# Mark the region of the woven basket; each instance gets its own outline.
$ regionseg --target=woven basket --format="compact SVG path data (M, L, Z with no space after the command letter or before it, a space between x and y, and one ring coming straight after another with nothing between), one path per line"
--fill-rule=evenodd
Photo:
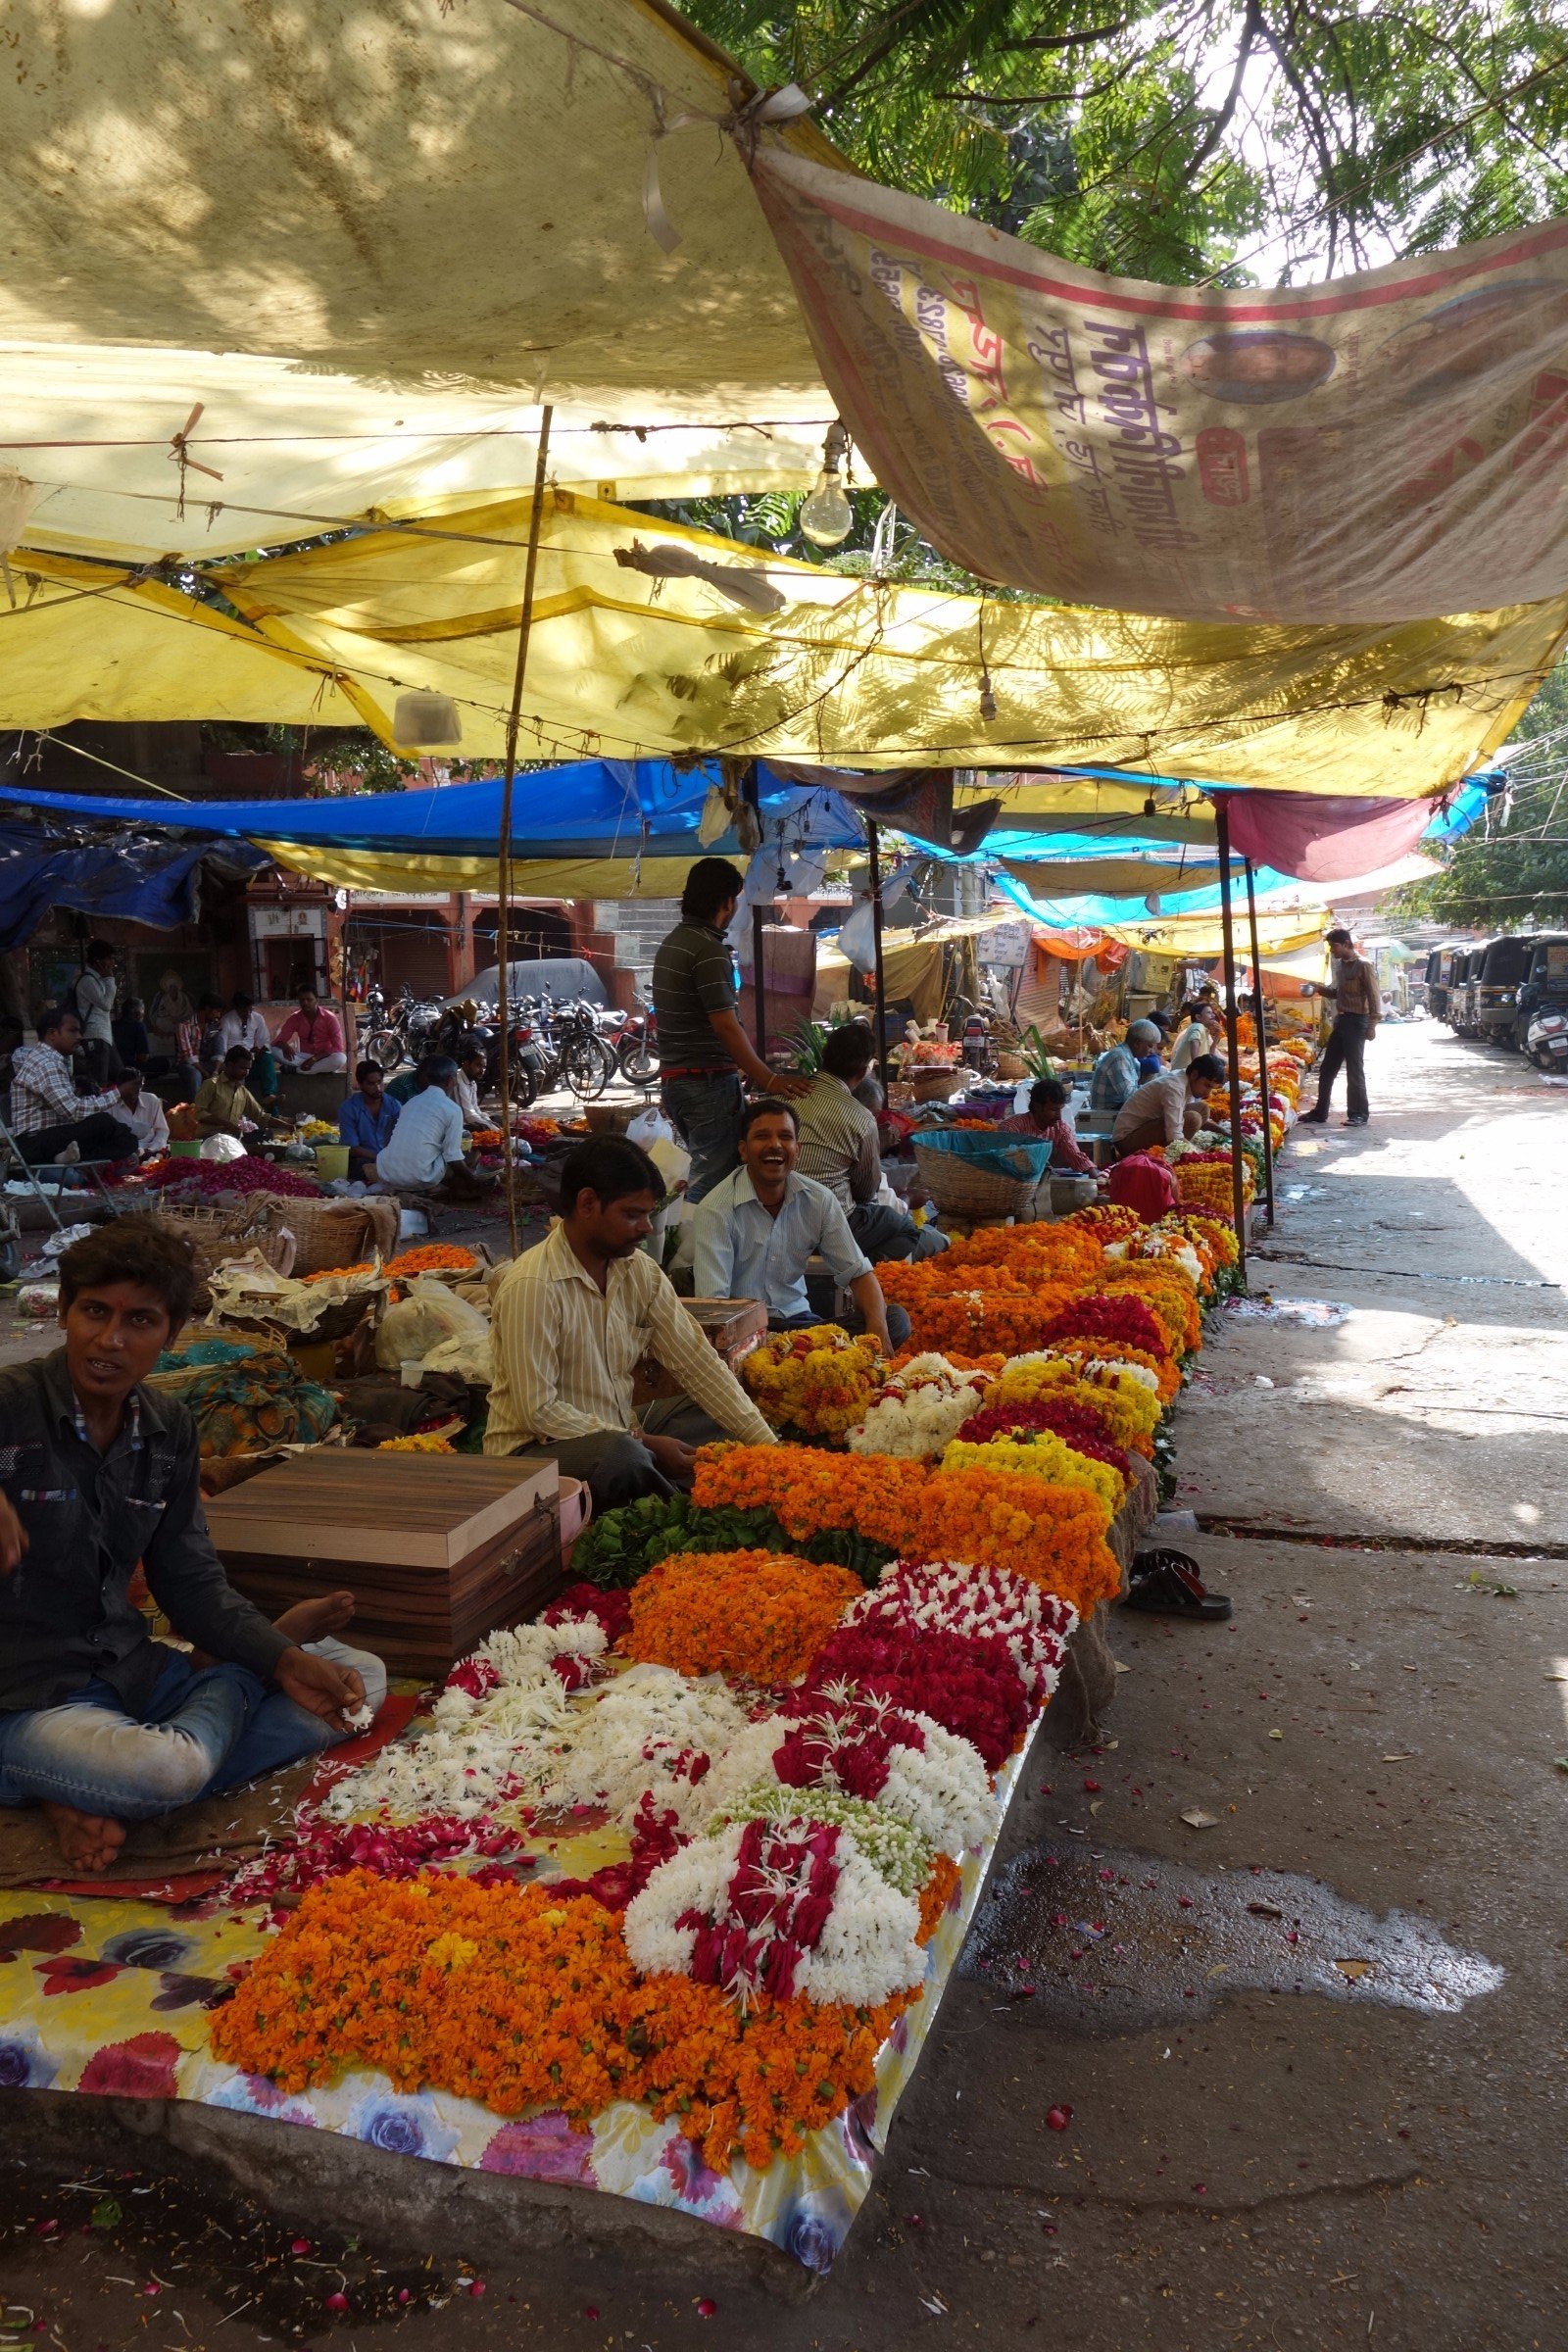
M1001 1049L997 1056L997 1072L1001 1079L1015 1084L1029 1075L1028 1064L1021 1054Z
M919 1179L942 1213L969 1220L1002 1219L1020 1216L1029 1208L1050 1154L1049 1147L1025 1141L1015 1144L960 1133L950 1136L915 1134L913 1146Z
M956 1092L966 1073L953 1068L916 1069L911 1080L914 1101L918 1102L947 1099Z
M318 1200L273 1195L258 1196L261 1221L267 1232L291 1232L296 1246L292 1271L299 1280L315 1273L364 1262L379 1250L385 1255L395 1254L398 1211L395 1201L380 1200Z
M206 1315L213 1303L208 1278L217 1267L256 1250L273 1271L286 1276L294 1269L294 1238L284 1231L269 1231L258 1222L249 1203L243 1209L221 1210L197 1206L160 1211L158 1222L165 1228L191 1244L198 1281L194 1304L197 1314Z

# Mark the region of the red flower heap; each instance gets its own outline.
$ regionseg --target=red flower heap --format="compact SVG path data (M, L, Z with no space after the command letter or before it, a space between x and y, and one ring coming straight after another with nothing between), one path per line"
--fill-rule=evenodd
M903 1631L850 1624L837 1630L816 1653L805 1688L815 1702L825 1686L842 1680L925 1715L974 1745L993 1774L1022 1741L1035 1711L1004 1642L995 1639L971 1639L944 1631L922 1632L913 1637Z

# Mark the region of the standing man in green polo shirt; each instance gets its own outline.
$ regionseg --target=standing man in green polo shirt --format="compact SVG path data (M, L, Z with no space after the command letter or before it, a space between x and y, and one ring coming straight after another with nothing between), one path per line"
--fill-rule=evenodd
M744 874L726 858L703 858L690 869L681 901L681 920L660 945L655 960L652 987L661 1060L662 1107L692 1158L687 1197L694 1204L738 1164L738 1140L745 1080L769 1095L787 1099L806 1093L809 1083L805 1077L774 1074L760 1057L737 1018L738 986L733 957L724 935L734 917L744 884Z

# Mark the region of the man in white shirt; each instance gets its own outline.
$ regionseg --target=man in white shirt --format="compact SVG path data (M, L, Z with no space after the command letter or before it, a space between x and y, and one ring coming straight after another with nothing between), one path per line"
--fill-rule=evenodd
M452 1057L436 1055L420 1063L417 1074L418 1090L404 1107L389 1141L376 1155L375 1170L378 1181L392 1189L442 1193L448 1197L467 1199L489 1189L489 1181L470 1174L464 1160L464 1118L456 1099L458 1068Z
M158 1096L145 1088L140 1071L125 1069L118 1083L125 1123L135 1132L143 1156L158 1156L168 1152L170 1133L164 1106Z
M598 1511L691 1485L696 1446L724 1433L749 1445L774 1444L774 1434L675 1294L667 1278L641 1247L666 1188L648 1154L621 1137L599 1137L575 1148L561 1164L561 1216L544 1242L515 1260L497 1287L492 1307L493 1381L484 1448L490 1456L539 1450L553 1454L564 1474L587 1481ZM633 1380L638 1364L650 1354L680 1383L685 1394L633 1411Z
M456 1099L466 1130L478 1131L490 1128L494 1123L481 1108L479 1092L488 1070L488 1056L482 1045L470 1044L464 1048L459 1057L456 1093Z
M870 1262L852 1235L844 1210L825 1186L797 1173L798 1130L794 1104L765 1098L743 1109L738 1146L741 1167L708 1192L695 1214L695 1286L698 1297L750 1298L767 1304L770 1329L801 1328L835 1319L812 1310L807 1288L807 1265L819 1254L837 1285L849 1290L856 1304L840 1321L846 1329L868 1332L887 1356L907 1338L910 1326L906 1309L888 1306Z

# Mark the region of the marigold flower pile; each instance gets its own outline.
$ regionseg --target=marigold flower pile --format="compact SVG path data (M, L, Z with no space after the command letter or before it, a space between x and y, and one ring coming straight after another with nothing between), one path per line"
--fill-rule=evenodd
M881 1360L874 1341L852 1339L840 1326L826 1325L776 1335L762 1342L742 1360L742 1379L765 1418L776 1428L793 1430L804 1436L840 1437L862 1418L881 1382Z
M538 1626L502 1629L455 1669L429 1719L332 1787L302 1831L300 1867L268 1864L267 1889L304 1899L211 2029L219 2056L295 2091L367 2066L407 2091L430 2085L513 2116L545 2107L588 2123L623 2099L679 2128L714 2169L786 2157L875 2083L878 2049L926 1978L926 1947L958 1893L961 1859L995 1838L1007 1767L1056 1687L1074 1626L1121 1586L1106 1533L1147 1458L1239 1245L1230 1221L1230 1154L1176 1151L1180 1210L1152 1225L1108 1204L1054 1224L982 1229L933 1259L879 1269L886 1296L911 1314L911 1348L892 1364L834 1326L773 1336L746 1359L744 1381L770 1424L794 1443L704 1447L690 1498L632 1505L624 1535L604 1518L614 1591L573 1587ZM579 1810L624 1836L629 1852L571 1882L517 1886L503 1858ZM1245 1149L1247 1172L1295 1101L1300 1058L1281 1054ZM430 1245L386 1271L472 1271L469 1253Z
M848 1569L756 1551L739 1550L725 1554L675 1554L651 1570L632 1590L629 1627L619 1644L626 1655L695 1676L721 1673L738 1680L760 1684L793 1680L804 1672L849 1603L863 1590L858 1579Z

